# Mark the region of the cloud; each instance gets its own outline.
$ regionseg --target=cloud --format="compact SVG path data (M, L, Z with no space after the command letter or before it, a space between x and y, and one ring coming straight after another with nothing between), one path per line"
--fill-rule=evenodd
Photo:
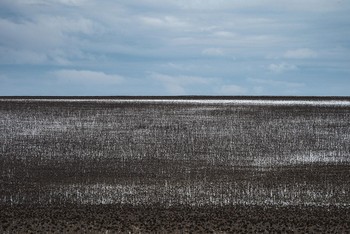
M156 81L161 83L167 90L170 94L177 95L181 95L186 94L186 88L188 88L188 86L199 85L207 85L213 82L213 79L193 76L185 76L181 75L177 76L173 76L164 74L156 73L151 73L151 78Z
M11 78L13 74L26 80L25 84L34 84L43 90L56 85L58 79L51 79L54 85L41 84L32 77L45 77L48 71L59 70L82 75L84 71L110 76L121 74L126 77L139 77L139 82L128 80L122 89L125 94L146 91L150 94L156 94L166 89L168 93L205 94L218 93L220 89L228 93L243 92L236 85L246 84L245 77L258 77L263 74L272 76L284 74L287 78L300 68L308 68L306 72L298 72L298 78L317 83L313 77L330 77L325 80L331 84L343 87L348 86L349 68L350 53L348 40L350 33L349 19L350 1L322 0L297 0L290 2L275 0L237 0L233 1L221 0L149 0L107 1L101 2L90 0L0 0L0 66ZM254 86L263 88L264 93L273 92L266 87L280 87L272 84L258 84ZM244 87L247 94L258 93L253 87ZM150 80L149 71L161 72ZM220 77L221 82L213 81L209 77ZM310 88L304 88L305 92L318 93ZM84 82L76 78L72 78L70 82ZM113 82L105 77L106 83ZM100 87L102 93L106 87Z
M252 88L251 92L255 95L284 95L282 96L291 95L303 95L305 88L308 88L307 84L300 82L291 81L279 80L272 79L254 78L249 78L248 77L247 82L251 83Z
M48 63L61 65L62 64L70 64L69 60L74 60L82 59L76 56L83 53L81 49L83 42L80 38L90 36L97 32L95 23L91 20L80 16L62 16L43 14L36 15L32 14L30 19L20 19L15 20L10 18L0 18L0 42L1 46L0 61L6 64L14 63L15 64L48 64Z
M190 1L186 0L179 0L175 1L171 0L162 1L163 5L170 5L170 7L177 7L181 9L187 10L210 11L227 11L249 9L263 8L268 6L270 10L274 10L307 12L331 12L340 9L346 5L345 1L325 0L308 0L307 2L302 0L298 0L290 1L286 5L286 1L276 0L267 0L263 1L259 0L249 0L251 1L241 0L230 1L224 0L194 0ZM144 2L146 2L150 5L155 5L160 1L154 0L148 0ZM130 1L133 2L140 2L135 0Z
M157 27L178 28L183 28L188 26L188 23L175 17L171 16L157 17L143 16L141 17L140 18L141 22L145 24L153 27Z
M115 74L107 74L103 72L92 71L86 70L59 70L54 72L53 73L54 77L58 78L60 81L67 82L72 82L84 84L95 84L99 85L114 84L120 84L124 79L123 77Z
M62 4L70 5L75 6L79 6L84 4L88 1L86 0L58 0L56 1Z
M237 34L232 32L226 31L214 31L213 35L217 37L219 37L231 39L237 37Z
M0 73L0 80L7 80L9 78L5 75Z
M60 16L47 16L41 16L35 17L35 19L18 22L6 19L0 19L0 27L2 30L0 33L2 36L1 42L6 45L16 47L24 47L32 49L36 49L60 46L66 45L66 43L71 40L72 33L79 34L77 33L90 34L94 32L94 23L90 20L85 18L77 17L72 18Z
M47 62L48 58L46 54L29 50L18 50L10 48L2 47L0 47L0 54L5 55L7 56L0 56L0 63L5 64L41 64Z
M16 4L34 5L57 5L59 4L71 6L79 6L84 4L89 0L28 0L24 2L19 0L11 0Z
M302 49L290 50L286 51L284 55L285 58L298 59L302 59L313 58L317 57L317 53L314 51L310 49L306 48L300 48Z
M249 78L246 80L254 84L259 85L277 86L282 86L290 88L299 88L304 86L305 85L304 83L292 82L277 80L267 79L263 79ZM261 90L264 88L260 86L259 89Z
M222 56L224 55L224 51L223 53L222 49L218 48L207 48L203 50L202 53L203 55L214 56Z
M247 93L247 90L243 87L236 85L231 84L229 85L225 85L220 88L219 93L223 95L242 95Z
M270 64L268 67L268 69L272 72L277 73L281 73L289 71L297 70L298 69L296 65L286 63L282 62L284 63L274 64Z

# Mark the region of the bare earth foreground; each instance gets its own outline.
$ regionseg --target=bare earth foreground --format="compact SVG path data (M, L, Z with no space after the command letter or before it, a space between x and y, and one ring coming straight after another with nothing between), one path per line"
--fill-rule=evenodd
M205 232L227 233L238 232L315 232L342 233L350 230L350 98L208 98L191 97L171 98L78 98L72 99L46 98L11 98L1 97L0 102L0 233L51 232L63 233L70 232L96 233L131 232Z

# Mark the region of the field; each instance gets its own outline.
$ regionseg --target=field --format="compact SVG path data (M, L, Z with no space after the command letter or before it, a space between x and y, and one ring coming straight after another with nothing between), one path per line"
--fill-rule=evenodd
M336 231L350 224L350 191L350 99L295 98L233 99L177 99L24 99L0 98L0 204L2 208L0 228L11 233L31 221L33 230L42 230L51 219L61 228L70 223L72 227L87 231L154 231L167 232L174 229L181 231L195 230L205 232L228 232L263 226L263 230L289 230L306 227L310 231L325 230ZM76 218L64 218L72 208ZM109 220L109 224L96 224L93 220ZM45 215L34 218L37 213ZM77 223L85 225L77 227Z

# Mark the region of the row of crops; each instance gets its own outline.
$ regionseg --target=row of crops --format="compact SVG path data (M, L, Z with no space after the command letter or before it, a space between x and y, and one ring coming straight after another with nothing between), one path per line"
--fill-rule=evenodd
M112 204L132 204L195 205L257 204L268 205L274 204L347 205L350 201L350 105L287 105L218 103L116 102L85 102L0 100L0 204L62 204L66 203L93 204L105 203Z

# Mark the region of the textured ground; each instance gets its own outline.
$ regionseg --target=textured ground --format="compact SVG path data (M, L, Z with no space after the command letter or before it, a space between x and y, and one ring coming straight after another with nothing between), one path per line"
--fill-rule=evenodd
M313 232L341 233L349 228L350 187L350 100L314 99L301 101L297 99L279 100L242 100L235 102L217 100L213 102L190 102L95 100L16 100L0 98L0 204L1 230L6 233L37 232L141 232L238 232Z
M114 233L118 232L129 233L184 233L274 233L346 233L350 228L350 209L335 207L307 207L303 206L273 207L249 206L201 207L178 207L164 208L157 206L148 207L120 206L115 205L71 206L67 205L56 207L27 207L23 206L9 207L2 207L0 214L0 232L9 233L35 233L39 232L58 233L80 232L87 233Z

